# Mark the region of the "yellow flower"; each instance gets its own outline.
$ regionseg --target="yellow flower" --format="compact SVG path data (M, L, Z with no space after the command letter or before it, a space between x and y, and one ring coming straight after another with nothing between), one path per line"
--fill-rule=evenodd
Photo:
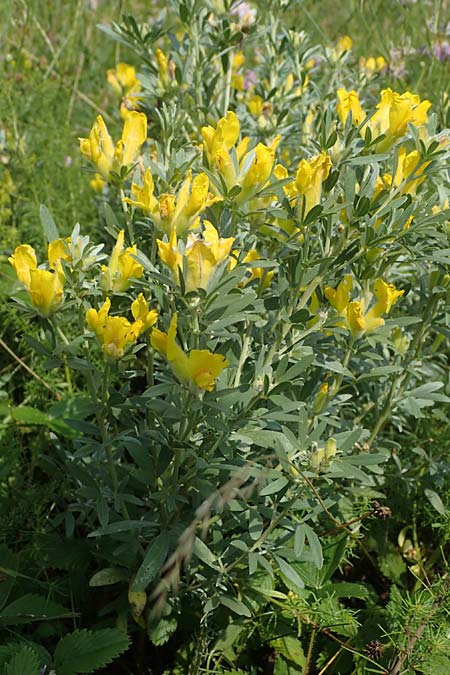
M97 192L100 193L102 192L104 187L106 183L103 179L100 174L96 173L93 179L90 180L89 184L92 189Z
M344 125L350 112L352 115L352 120L354 124L359 126L365 118L366 114L362 108L359 98L355 90L347 91L343 88L340 88L337 93L339 101L337 108L337 112L342 123Z
M24 244L18 246L8 260L15 270L19 281L21 282L29 289L31 280L30 275L31 270L37 269L37 261L34 249L30 245Z
M242 188L241 192L236 199L236 203L241 203L250 199L255 196L257 192L265 186L272 172L275 156L275 151L277 140L275 138L275 142L270 146L259 143L252 152L254 156L252 161L247 170L243 173L239 179L239 183Z
M119 173L122 167L130 167L135 160L147 136L147 119L144 113L130 111L125 120L123 127L121 139L114 145L105 123L101 115L97 117L88 138L80 138L80 150L96 167L99 174L108 181L111 177L111 172Z
M208 126L201 129L203 140L204 149L211 169L217 169L224 179L229 191L236 183L236 173L229 152L237 142L240 134L240 124L235 112L229 111L224 118L220 119L216 127Z
M133 65L125 63L118 63L115 69L108 69L107 74L107 80L108 82L119 96L133 92L134 93L141 90L141 84L136 75L136 71Z
M247 271L250 273L250 277L247 282L248 283L256 279L260 282L264 279L263 284L263 289L267 289L272 280L274 275L274 271L263 267L249 267ZM242 264L243 263L253 262L261 259L261 257L256 249L251 249L242 260Z
M175 225L177 234L183 237L188 231L198 227L200 220L200 214L211 204L218 200L209 194L209 179L205 173L198 174L193 180L190 170L177 195L162 194L158 200L154 195L154 184L150 169L148 167L144 176L144 186L139 186L133 182L131 190L135 199L125 198L124 201L142 210L151 216L157 228L167 234L171 233L173 224Z
M375 281L373 291L376 298L377 302L371 311L374 316L379 316L382 314L388 314L393 306L399 298L403 296L405 291L396 289L395 285L386 283L380 278Z
M58 263L63 260L69 263L72 259L69 249L71 241L70 237L66 239L56 239L49 243L48 248L48 259L50 268L55 269L61 266Z
M301 160L297 172L295 182L296 188L298 192L298 206L300 213L302 212L303 198L305 199L305 215L315 206L319 204L321 199L322 184L328 176L332 166L330 157L324 152L319 155L315 156L309 160Z
M365 70L369 77L375 74L375 73L383 71L387 66L387 62L383 56L374 57L372 56L368 58L361 57L359 63L360 67Z
M176 342L177 324L177 314L173 314L167 334L157 329L152 330L151 343L154 348L166 357L179 380L184 384L191 384L197 389L213 391L218 375L229 365L227 360L222 354L215 354L207 350L191 350L187 355Z
M155 52L155 56L157 63L158 71L159 75L160 83L165 87L170 84L174 77L175 65L173 61L167 58L167 57L162 50L158 48Z
M175 227L172 231L169 242L157 240L159 255L161 259L172 271L175 281L179 284L179 268L183 270L186 291L189 292L201 288L207 290L215 272L221 264L228 258L234 239L233 237L225 239L220 238L216 228L208 221L204 220L203 240L193 234L189 234L183 256L179 251Z
M56 310L62 302L63 296L63 290L64 274L59 263L62 255L58 258L56 254L57 245L53 242L49 246L49 253L52 258L56 271L50 271L37 268L37 261L34 249L28 245L19 245L9 259L10 264L14 267L19 281L23 283L28 290L32 304L44 316L48 316Z
M351 275L345 275L344 279L339 283L336 289L326 286L324 292L325 296L333 307L341 316L345 316L347 307L350 301L350 293L352 289L353 283Z
M61 303L63 298L63 286L59 273L40 269L30 269L30 280L29 291L32 304L37 308L42 315L47 317L57 309Z
M135 343L140 332L140 327L137 323L131 324L125 317L119 316L110 317L109 312L111 305L111 299L107 298L99 311L92 308L86 312L86 320L89 327L95 334L101 345L103 352L111 359L116 360L122 357L127 347Z
M155 310L150 310L147 301L141 292L131 305L131 310L135 323L133 324L135 333L139 335L153 327L158 318L158 312Z
M419 168L420 159L420 155L417 150L415 150L407 154L406 149L402 146L399 151L397 169L393 181L395 186L398 187L404 183L401 190L401 194L406 194L415 195L417 187L425 180L425 176L422 175L425 169L430 163L430 161L423 162ZM411 175L415 175L417 177L409 181L408 179Z
M344 35L337 40L336 47L337 51L341 54L345 52L349 52L353 46L353 41L349 35Z
M130 278L140 278L144 270L143 266L136 261L134 257L137 253L137 249L136 245L124 249L124 230L120 230L117 240L112 252L108 266L102 265L102 272L100 282L102 289L106 291L122 292L128 289L131 283Z
M374 332L378 328L384 324L384 320L370 311L365 315L365 306L363 300L359 301L353 301L349 303L346 314L348 326L354 336L358 336L364 333Z
M400 137L406 134L408 122L415 126L420 126L426 124L428 118L427 113L432 104L427 100L421 101L419 96L408 92L401 94L394 92L389 88L382 91L376 113L369 119L367 125L371 130L374 138L382 134L386 134L386 141L390 144ZM382 143L387 147L387 143Z
M255 94L251 96L247 99L247 108L251 114L257 117L261 115L263 110L263 104L264 102L261 96Z

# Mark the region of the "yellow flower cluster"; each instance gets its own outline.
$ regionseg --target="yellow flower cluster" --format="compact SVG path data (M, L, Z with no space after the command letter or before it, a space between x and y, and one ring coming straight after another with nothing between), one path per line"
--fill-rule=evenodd
M387 148L400 137L406 134L408 123L418 127L426 125L428 117L427 113L432 104L427 100L421 101L419 96L408 92L400 94L389 88L381 92L380 99L375 112L362 128L361 133L365 135L365 126L371 129L373 139L385 134L386 138L381 144L383 148ZM347 91L342 88L337 91L339 101L337 106L337 110L340 120L344 125L351 112L353 122L359 126L366 118L366 114L362 107L357 94L355 90Z
M336 325L346 328L356 337L375 331L384 324L383 314L388 314L395 303L404 294L404 290L397 290L393 284L388 284L381 279L377 279L374 284L373 291L376 301L372 308L366 311L366 303L364 298L352 301L351 296L353 281L351 275L346 275L336 288L325 287L325 296L336 311L340 318Z
M239 186L241 190L235 200L238 205L250 200L266 185L272 173L275 157L275 151L281 137L276 137L269 147L261 142L252 150L248 151L249 138L245 137L238 143L240 135L240 124L235 112L228 112L224 118L220 119L216 127L208 126L202 128L203 147L211 170L218 173L229 191L235 186Z
M134 257L137 253L137 249L136 245L124 249L124 230L120 230L118 237L107 266L103 265L100 283L103 290L107 292L122 292L128 289L130 286L132 278L140 278L144 270L143 266L138 263Z
M120 62L115 69L108 69L107 74L107 80L117 95L121 97L120 112L122 119L126 119L132 110L136 110L139 106L139 93L142 87L140 81L137 77L135 67L129 64Z
M130 111L125 120L120 140L114 145L105 123L101 115L98 116L92 128L88 138L80 138L80 150L95 166L99 174L107 181L112 179L112 173L120 174L122 167L129 169L136 160L138 154L147 137L147 118L145 114L135 111Z
M134 198L124 198L124 202L140 209L150 216L158 230L169 235L175 226L177 235L183 236L190 230L197 228L200 222L200 214L218 198L213 198L209 191L209 180L206 174L202 173L193 178L190 171L186 177L177 195L165 193L158 198L154 195L154 182L151 172L148 167L145 172L142 186L132 183L131 191Z

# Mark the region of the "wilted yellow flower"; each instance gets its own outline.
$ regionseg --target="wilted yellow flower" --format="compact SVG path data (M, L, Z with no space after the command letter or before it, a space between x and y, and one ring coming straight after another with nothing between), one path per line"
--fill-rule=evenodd
M205 173L199 174L192 179L192 175L189 171L177 195L163 194L158 199L154 195L154 184L150 169L147 167L144 177L144 186L139 186L133 182L131 190L135 199L125 198L124 201L142 210L151 216L157 228L166 234L170 234L174 225L178 235L183 236L189 231L198 227L200 220L200 214L211 204L218 200L209 193L209 179Z
M140 278L144 270L143 266L136 261L134 257L137 253L137 249L136 245L124 249L124 230L120 230L118 237L110 258L109 265L102 265L102 272L100 282L102 289L108 292L122 292L128 289L131 283L130 279L135 278Z
M183 254L179 252L175 227L172 231L169 242L157 241L159 255L162 261L171 269L175 281L179 284L179 269L183 270L186 291L189 292L201 288L207 290L215 272L221 264L228 258L234 239L233 237L225 239L219 238L219 234L211 222L205 220L203 224L203 236L201 240L198 235L189 234Z
M130 111L124 122L121 139L114 145L105 123L101 115L98 116L88 138L80 138L80 150L96 167L100 175L108 181L111 177L111 172L119 173L122 167L130 167L135 160L147 136L147 119L144 113Z
M367 58L361 57L359 61L360 67L366 71L367 75L371 76L375 73L383 71L387 66L387 62L383 56L374 57L372 56Z
M214 389L216 380L224 368L228 367L228 360L222 355L213 353L208 350L191 350L187 355L176 342L177 324L177 314L173 314L167 334L157 329L152 330L151 343L154 348L166 357L179 380L184 384L192 385L198 389L210 391Z
M330 157L324 152L322 153L308 160L304 159L300 161L296 176L295 183L298 194L298 204L299 212L302 213L303 203L303 197L305 201L305 207L304 211L305 215L315 206L321 202L322 184L327 178L330 172L332 166Z
M355 90L347 91L343 88L340 88L337 93L339 101L337 108L337 112L342 123L345 124L348 116L351 112L353 123L359 126L365 118L366 114L362 108L359 98Z
M402 146L399 151L397 167L393 182L397 188L404 183L401 190L401 194L406 194L415 195L417 187L425 180L425 176L422 175L425 169L431 162L427 161L420 164L421 159L417 149L407 154L406 149ZM417 176L411 180L407 179L413 175Z

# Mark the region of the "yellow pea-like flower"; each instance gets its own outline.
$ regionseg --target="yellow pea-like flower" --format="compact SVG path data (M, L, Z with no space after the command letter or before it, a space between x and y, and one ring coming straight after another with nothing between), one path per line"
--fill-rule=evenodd
M175 227L172 232L168 243L157 239L159 255L161 259L171 270L175 281L179 284L179 268L183 269L186 291L189 292L201 288L207 290L214 274L219 266L228 258L231 248L234 242L234 238L220 238L216 229L210 222L205 220L203 224L203 238L193 234L189 234L183 254L179 252Z
M18 246L8 260L15 270L19 281L23 283L28 289L30 286L31 279L30 275L31 271L37 269L37 258L34 250L29 244L24 244Z
M92 128L88 138L80 138L80 150L96 167L99 174L106 180L111 180L111 172L119 173L122 167L130 167L136 159L141 147L147 138L147 119L145 114L137 111L130 111L124 122L121 138L115 146L101 115L98 116Z
M192 386L197 389L210 391L214 389L217 377L228 364L227 358L220 354L215 354L207 350L191 350L187 355L176 342L177 324L177 314L173 314L167 334L155 328L151 335L151 343L154 349L165 356L179 380L184 384Z
M102 289L106 291L121 292L126 290L130 287L132 278L140 278L144 270L143 266L136 261L134 257L137 252L136 244L131 247L124 248L124 230L120 230L117 240L112 252L108 265L103 265L100 281Z
M124 354L126 349L133 344L134 344L142 331L142 323L137 321L132 324L128 319L122 316L109 316L109 312L111 305L111 300L107 297L102 306L98 311L91 307L86 313L86 321L89 327L95 334L105 355L114 360L120 359Z
M344 279L339 283L336 289L326 286L324 292L325 296L333 307L341 316L345 316L346 310L350 300L350 295L353 285L353 281L351 275L345 275Z
M142 210L150 216L159 230L169 235L175 225L177 235L183 236L190 230L196 228L200 221L200 215L206 208L217 200L209 192L209 178L203 173L199 174L192 179L192 175L189 171L177 195L163 194L158 199L154 194L154 184L150 169L147 168L144 175L143 187L133 183L131 190L134 199L124 197L123 201Z
M107 74L107 80L114 90L119 96L137 92L141 90L141 83L137 77L135 67L129 64L121 62L117 64L116 69L108 69Z
M406 149L402 146L399 151L397 169L393 181L394 185L398 187L404 183L401 190L401 194L409 194L414 196L418 187L425 179L423 173L426 167L432 162L428 161L420 163L420 155L417 150L407 153ZM414 179L408 180L411 175L417 176Z
M158 318L158 314L157 310L150 310L148 303L143 294L141 292L131 305L131 310L134 320L135 320L134 327L135 332L139 335L153 327Z
M300 161L296 176L295 183L298 194L298 207L301 214L303 206L303 198L305 201L305 215L315 206L320 204L322 191L322 184L327 178L330 172L332 164L329 156L324 152L308 160L304 159Z
M382 71L387 68L387 62L383 56L374 57L372 56L367 58L361 57L359 63L360 67L365 70L368 76L370 77L377 73Z
M346 91L344 88L340 88L337 93L339 101L337 107L337 112L342 123L344 125L350 112L352 115L352 120L354 124L359 126L365 118L366 114L362 108L358 95L355 90Z
M59 308L63 298L63 292L64 274L59 261L67 254L65 250L58 255L56 251L59 247L59 239L49 245L50 266L55 268L55 272L38 268L35 250L30 246L25 244L17 247L9 259L10 264L14 267L19 281L23 283L29 292L31 303L43 316L47 317Z
M393 306L402 295L403 297L405 290L397 290L394 284L388 284L380 278L375 281L373 291L376 298L377 302L373 309L371 310L375 315L388 314Z
M367 124L371 130L374 138L384 133L387 137L382 147L388 147L398 138L406 134L409 123L415 126L421 126L426 124L428 117L427 113L432 104L427 100L421 101L419 96L407 91L401 95L389 88L382 91L376 113L369 119Z

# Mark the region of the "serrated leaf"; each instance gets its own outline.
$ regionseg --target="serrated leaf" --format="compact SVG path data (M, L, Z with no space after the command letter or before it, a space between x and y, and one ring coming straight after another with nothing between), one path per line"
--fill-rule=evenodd
M162 567L167 556L169 544L169 538L166 532L160 534L148 548L143 561L137 573L131 588L135 592L144 591L149 584L155 579L159 571Z
M425 675L449 675L450 671L450 659L443 654L438 654L434 653L427 656L421 664L419 670Z
M111 662L128 649L129 641L127 634L115 629L105 629L94 631L82 630L73 632L60 640L57 645L55 652L55 662L57 675L76 675L80 673L91 673Z
M170 617L166 618L164 617L148 624L148 636L151 642L156 646L161 646L167 642L175 631L177 627L177 619L174 617Z
M39 675L40 663L37 655L30 647L22 647L12 658L6 665L4 675Z

